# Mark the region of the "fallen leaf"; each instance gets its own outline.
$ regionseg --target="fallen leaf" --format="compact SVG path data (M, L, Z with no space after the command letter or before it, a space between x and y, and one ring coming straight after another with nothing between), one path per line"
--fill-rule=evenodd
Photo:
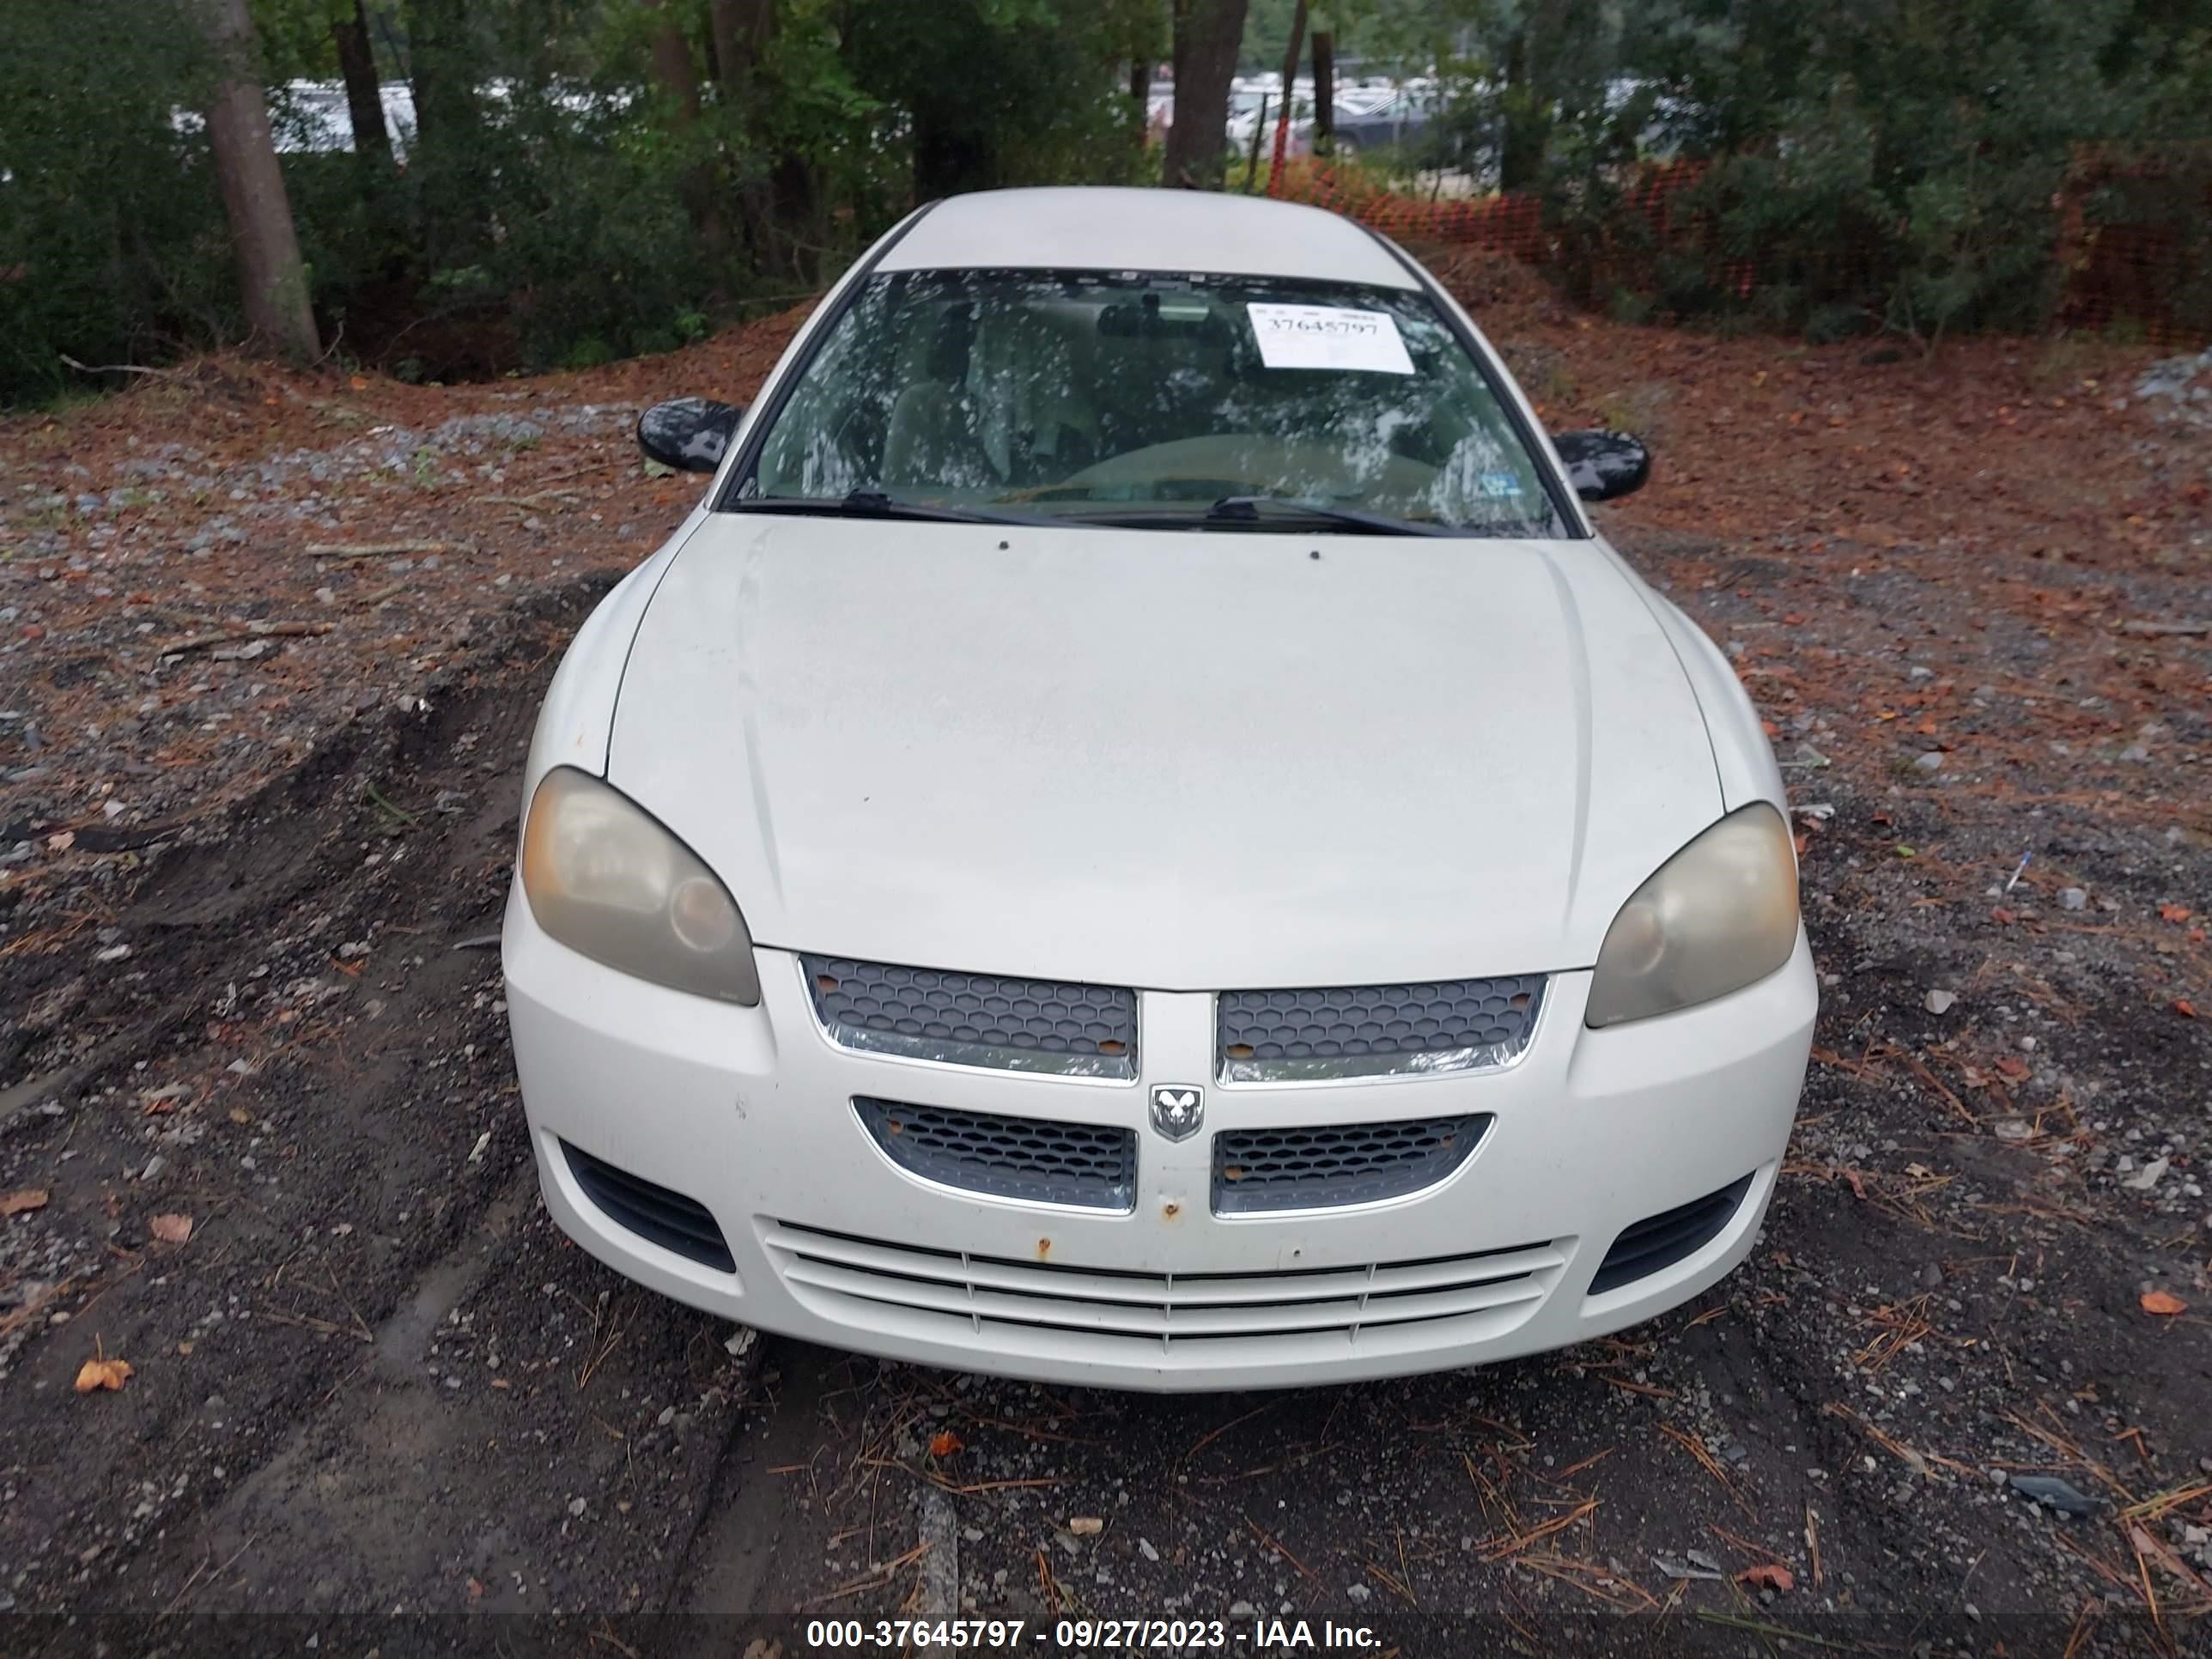
M2173 1012L2185 1018L2196 1018L2196 1012L2192 1003L2188 999L2175 999L2171 1005Z
M1865 1200L1867 1194L1863 1179L1860 1172L1855 1170L1845 1170L1842 1173L1857 1200Z
M191 1340L181 1340L177 1343L175 1352L179 1357L189 1357L194 1350L195 1343Z
M2175 924L2185 922L2191 919L2192 912L2189 907L2172 902L2160 904L2159 913L2162 920Z
M134 1370L125 1360L96 1358L85 1361L75 1380L75 1390L81 1395L102 1390L120 1391Z
M47 1189L23 1188L0 1195L0 1217L9 1217L45 1208L51 1199Z
M166 1213L152 1216L149 1224L149 1231L155 1239L164 1243L180 1245L188 1241L192 1230L192 1221L189 1215Z
M2169 1317L2178 1316L2185 1311L2187 1304L2172 1293L2161 1290L2142 1293L2139 1303L2144 1311L2156 1316Z
M1784 1593L1793 1590L1795 1584L1794 1576L1787 1568L1778 1564L1759 1564L1737 1575L1737 1582Z
M1077 1536L1094 1536L1103 1531L1103 1522L1102 1518L1091 1516L1072 1516L1067 1523L1069 1532Z
M930 1442L928 1449L932 1457L940 1459L949 1457L962 1450L964 1443L956 1433L950 1430L944 1430L936 1434Z
M50 850L58 852L68 850L74 846L75 836L73 831L64 830L46 837L46 844Z
M2015 1081L2024 1080L2031 1075L2031 1069L2027 1063L2011 1056L2002 1056L1995 1062L1995 1069L2008 1079Z
M178 1082L142 1092L140 1097L145 1115L167 1115L174 1110L177 1103L190 1098L194 1092L191 1085Z
M243 1125L248 1124L252 1121L251 1115L245 1108L234 1107L228 1111L228 1117L234 1124Z

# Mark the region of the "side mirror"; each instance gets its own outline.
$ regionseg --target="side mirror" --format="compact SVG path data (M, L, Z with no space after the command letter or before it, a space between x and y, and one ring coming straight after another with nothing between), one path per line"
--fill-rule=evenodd
M1552 434L1553 443L1566 469L1569 482L1582 500L1595 502L1617 499L1636 491L1648 481L1650 470L1650 453L1640 440L1628 434L1601 429L1579 429Z
M644 411L637 422L636 437L641 449L649 459L678 471L711 472L720 465L744 411L742 406L697 398L684 398L654 404Z

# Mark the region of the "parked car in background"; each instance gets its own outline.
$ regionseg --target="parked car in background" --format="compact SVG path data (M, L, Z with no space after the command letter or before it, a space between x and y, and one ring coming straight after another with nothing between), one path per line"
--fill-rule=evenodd
M1419 145L1430 131L1442 101L1437 89L1432 83L1422 82L1369 90L1364 97L1337 100L1334 135L1336 153L1347 156L1361 153L1412 149Z

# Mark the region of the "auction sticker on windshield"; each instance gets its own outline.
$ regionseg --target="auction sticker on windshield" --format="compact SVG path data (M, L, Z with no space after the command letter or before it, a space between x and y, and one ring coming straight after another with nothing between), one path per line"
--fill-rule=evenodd
M1385 312L1317 306L1255 302L1246 307L1264 365L1272 368L1413 374L1414 369L1394 319Z

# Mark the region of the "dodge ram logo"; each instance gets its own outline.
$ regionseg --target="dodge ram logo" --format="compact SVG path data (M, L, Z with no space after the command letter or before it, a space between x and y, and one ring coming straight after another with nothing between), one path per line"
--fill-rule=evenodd
M1150 1114L1152 1126L1160 1135L1170 1140L1185 1140L1200 1128L1203 1117L1202 1091L1197 1086L1163 1085L1151 1089Z

